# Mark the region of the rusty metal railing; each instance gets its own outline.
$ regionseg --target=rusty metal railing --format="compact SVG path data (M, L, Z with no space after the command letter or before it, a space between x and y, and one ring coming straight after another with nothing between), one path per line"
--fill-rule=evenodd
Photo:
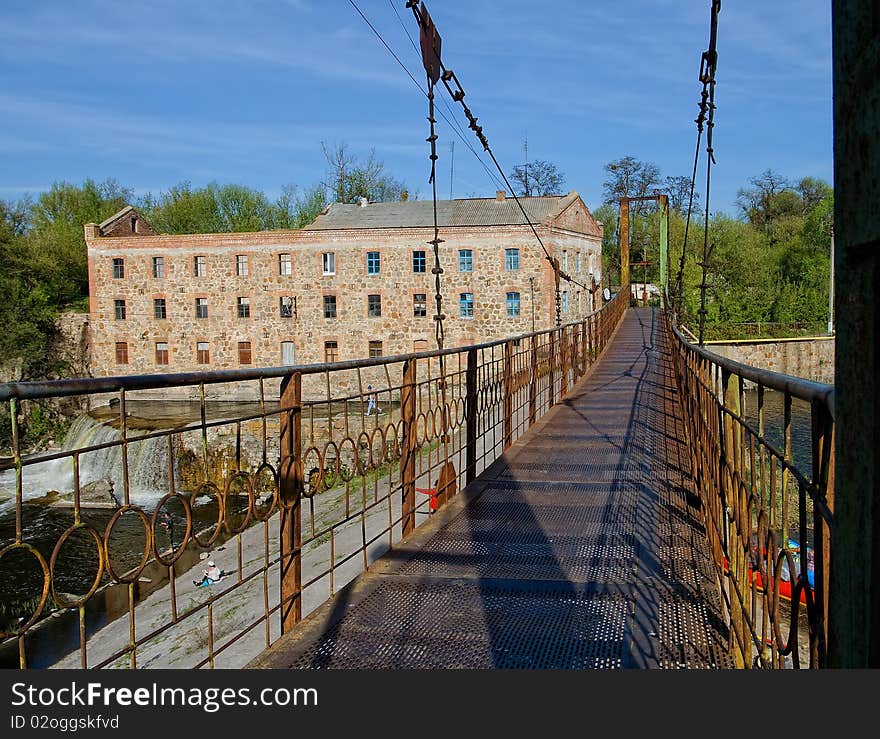
M719 575L730 624L731 651L738 666L778 668L824 667L827 661L829 580L834 524L834 387L742 365L690 344L673 324L676 373L687 421L696 489L703 508L708 539ZM772 397L778 422L768 418ZM795 442L798 434L803 438L800 449Z
M490 464L561 398L601 353L627 307L619 297L583 321L553 329L477 345L432 352L305 366L0 385L0 400L9 403L10 457L0 459L0 485L11 492L0 508L0 659L5 667L241 667L413 531ZM26 455L20 418L37 403L62 400L88 412L75 425L64 448ZM225 572L217 581L199 585L204 560ZM171 411L155 397L167 392L189 401ZM439 374L439 355L445 356L444 373ZM225 402L232 396L248 404Z

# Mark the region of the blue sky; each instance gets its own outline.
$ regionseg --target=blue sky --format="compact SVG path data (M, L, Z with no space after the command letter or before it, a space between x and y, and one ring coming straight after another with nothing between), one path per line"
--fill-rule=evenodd
M115 178L138 193L157 192L185 179L199 186L211 181L241 183L275 196L286 183L309 187L325 175L320 142L347 143L353 154L364 155L373 147L388 169L421 198L429 198L426 100L347 0L71 0L3 0L0 13L0 199L45 191L54 181ZM600 204L605 163L628 154L657 164L664 175L690 175L696 134L699 59L708 42L709 0L505 0L434 0L427 4L443 38L443 62L456 73L505 172L523 161L523 140L528 139L529 158L552 161L564 172L567 189L577 189L591 207ZM832 180L832 135L830 1L822 0L725 0L720 18L713 209L734 213L737 189L768 167L792 178L811 176ZM440 119L438 182L440 196L493 196L497 184L444 120ZM415 22L402 0L356 0L359 6L421 83L425 75L404 27L417 38ZM475 151L481 148L444 90L443 114L458 121ZM454 177L450 184L450 142L455 140Z

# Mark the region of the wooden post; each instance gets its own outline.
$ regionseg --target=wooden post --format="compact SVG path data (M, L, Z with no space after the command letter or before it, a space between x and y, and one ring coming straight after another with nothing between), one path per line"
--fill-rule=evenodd
M301 510L301 503L304 484L301 429L302 415L301 393L302 379L300 371L283 378L281 389L281 434L280 443L281 455L279 492L280 496L281 608L281 633L287 633L302 617Z
M477 404L478 400L477 387L477 350L472 348L467 351L466 388L466 403L465 407L466 421L466 471L465 480L466 484L472 483L476 478L477 413Z
M416 359L405 361L403 368L403 381L401 391L401 417L403 428L403 446L401 464L402 500L401 505L402 527L402 537L406 537L415 529L415 480L416 434Z

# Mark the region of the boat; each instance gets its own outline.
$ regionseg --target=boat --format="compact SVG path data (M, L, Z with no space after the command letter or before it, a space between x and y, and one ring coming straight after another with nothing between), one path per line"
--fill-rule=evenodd
M792 598L793 584L791 574L789 570L789 561L787 557L782 559L778 590L778 595L789 602ZM754 569L757 558L757 546L753 545L752 560L749 567L749 580L760 592L764 592L764 585L761 572ZM800 542L789 537L787 544L796 573L800 571ZM815 587L814 553L812 548L807 546L807 579L811 589ZM801 603L806 604L806 590L801 589L799 599ZM726 556L723 560L723 566L725 574L730 574Z

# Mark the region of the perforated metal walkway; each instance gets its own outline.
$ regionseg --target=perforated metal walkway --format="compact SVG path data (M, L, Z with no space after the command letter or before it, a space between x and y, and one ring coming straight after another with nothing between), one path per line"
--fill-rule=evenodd
M628 311L609 348L586 379L470 487L415 535L324 605L249 666L271 668L729 668L721 606L697 509L690 507L686 487L689 461L671 365L663 352L664 336L658 314L643 309Z

